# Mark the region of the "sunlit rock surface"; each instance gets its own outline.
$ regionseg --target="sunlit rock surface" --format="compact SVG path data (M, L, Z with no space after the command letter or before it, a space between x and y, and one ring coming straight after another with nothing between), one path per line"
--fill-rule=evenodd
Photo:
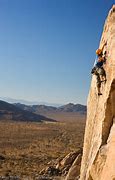
M109 13L104 26L102 37L100 43L100 49L103 45L105 41L106 42L107 40L107 44L104 49L107 53L106 58L107 60L105 66L104 64L105 71L106 69L107 82L102 84L101 88L102 96L97 96L96 78L93 74L91 86L88 99L87 106L88 104L87 119L85 133L83 152L82 162L81 167L80 180L114 180L115 178L115 5L113 5L113 6Z

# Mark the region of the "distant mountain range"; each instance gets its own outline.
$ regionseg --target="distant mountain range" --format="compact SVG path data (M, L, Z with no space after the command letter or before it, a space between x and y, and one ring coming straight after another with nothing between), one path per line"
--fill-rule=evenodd
M57 107L61 106L61 104L53 103L43 102L33 101L29 101L21 99L17 99L6 97L0 97L1 100L9 103L19 103L29 105L39 105L43 104L47 106L52 106Z
M21 121L29 121L40 122L47 121L51 121L55 122L55 120L48 118L42 115L36 114L31 111L24 110L23 108L18 107L18 105L11 104L3 101L0 101L0 120L6 120Z
M7 120L24 121L32 121L36 122L49 121L54 121L52 122L56 121L50 116L52 118L45 117L52 113L64 113L62 112L70 113L68 112L74 113L74 112L79 114L80 115L86 115L87 107L85 105L77 104L70 103L62 106L57 107L42 105L27 105L19 103L10 104L10 103L3 101L0 100L0 120Z
M59 112L76 112L80 114L86 114L87 108L85 105L77 104L70 103L59 107L48 106L44 105L34 105L30 106L18 103L15 103L14 105L19 108L23 110L24 110L38 114L52 113Z

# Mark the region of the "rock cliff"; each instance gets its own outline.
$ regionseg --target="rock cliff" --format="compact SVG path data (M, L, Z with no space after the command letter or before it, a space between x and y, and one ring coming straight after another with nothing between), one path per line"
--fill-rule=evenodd
M113 5L113 6L109 13L104 26L102 37L100 43L100 49L103 45L105 41L106 42L107 40L107 44L104 49L104 53L106 50L106 63L104 66L104 68L106 72L107 81L106 83L102 83L101 88L102 96L98 96L97 94L96 79L95 75L93 75L87 104L88 106L87 115L87 119L85 132L83 152L82 162L81 167L80 180L115 180L115 5Z

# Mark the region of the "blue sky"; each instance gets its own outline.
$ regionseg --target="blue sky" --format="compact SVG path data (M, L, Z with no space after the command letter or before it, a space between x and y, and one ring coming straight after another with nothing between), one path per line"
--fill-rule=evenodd
M17 99L24 99L30 101L43 101L51 103L59 103L64 104L69 102L86 104L87 95L89 90L91 77L90 73L95 57L95 50L98 48L99 42L103 28L104 22L109 10L115 2L112 0L94 0L96 1L89 0L85 1L77 0L0 0L0 83L1 81L0 94L1 97L9 97Z

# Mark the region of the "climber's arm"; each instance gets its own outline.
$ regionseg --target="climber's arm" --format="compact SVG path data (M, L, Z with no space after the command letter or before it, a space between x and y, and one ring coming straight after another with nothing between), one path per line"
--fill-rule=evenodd
M101 47L102 53L104 48L107 44L107 42L105 42L102 47L102 49Z

